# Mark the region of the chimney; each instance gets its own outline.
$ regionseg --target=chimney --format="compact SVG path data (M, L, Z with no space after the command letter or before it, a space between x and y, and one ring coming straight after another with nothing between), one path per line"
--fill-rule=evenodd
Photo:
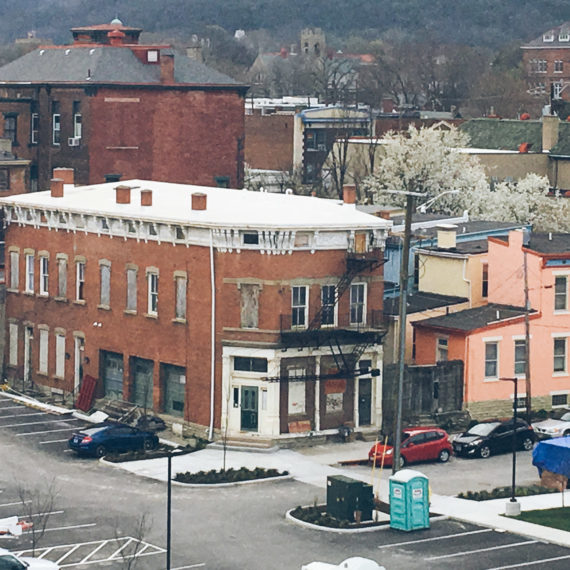
M131 187L124 185L120 185L115 188L116 194L116 204L130 204L131 200Z
M53 179L62 179L64 184L74 185L74 169L68 168L58 167L53 169Z
M457 226L452 224L442 224L437 226L437 245L438 249L450 250L456 248L456 244Z
M124 41L124 38L127 36L123 32L117 29L115 29L107 34L107 35L109 39L109 44L112 46L119 46L123 45Z
M192 194L192 210L206 210L207 204L207 196L205 193L201 193L197 192Z
M166 53L162 52L160 59L160 79L161 83L166 84L174 84L174 55L171 53Z
M549 151L557 144L559 136L559 125L560 121L557 116L546 116L546 115L542 117L542 151Z
M355 205L356 203L356 185L343 185L343 198L344 204L348 204Z
M60 178L52 178L50 187L51 191L51 197L58 198L64 198L64 180Z
M509 231L508 238L508 242L509 246L517 249L518 250L522 249L523 245L523 241L525 236L525 232L521 229L516 230Z
M390 211L388 210L382 210L378 212L377 216L381 218L386 220L390 220L391 218Z
M146 190L141 190L140 194L141 200L141 206L152 206L152 190L148 189L144 189Z

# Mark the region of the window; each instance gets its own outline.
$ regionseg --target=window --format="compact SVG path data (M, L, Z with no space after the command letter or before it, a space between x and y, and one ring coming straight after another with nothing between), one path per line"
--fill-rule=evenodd
M56 336L56 359L55 376L59 378L63 378L65 371L65 334L58 333Z
M5 191L10 189L10 170L7 168L0 168L0 191Z
M214 177L216 184L216 186L220 188L229 188L230 186L230 177L228 176L216 176Z
M566 311L568 307L568 280L567 276L555 276L554 295L554 311Z
M259 236L257 232L253 233L244 233L242 237L243 237L243 244L246 245L252 245L259 244Z
M554 40L554 36L553 32L548 32L543 35L543 42L553 42Z
M241 283L239 287L241 295L240 302L240 312L241 328L258 328L259 301L259 297L261 286L257 284L249 284Z
M523 338L523 340L515 340L514 345L514 375L525 375L526 371L526 342Z
M568 402L568 395L569 394L566 393L562 394L553 394L552 397L552 407L556 407L560 406L563 407L567 406Z
M306 129L305 148L307 150L317 150L326 151L326 134L325 130L319 129Z
M175 319L186 320L186 313L187 285L187 277L184 275L175 275L175 296L176 300L175 305Z
M25 291L28 293L34 293L34 263L35 259L33 254L26 254L25 258L26 262L26 278Z
M485 378L496 378L498 375L498 342L486 342L485 345Z
M561 81L556 81L552 83L552 94L553 98L558 99L562 98L562 93L564 85L564 83L561 79Z
M58 277L58 298L63 299L67 298L67 259L64 257L57 257Z
M547 61L545 60L532 60L531 65L532 63L532 70L536 73L546 73L547 71Z
M39 373L44 374L48 374L48 361L49 339L49 330L40 328L39 333Z
M235 356L234 359L234 370L237 371L260 372L267 372L268 367L268 363L266 358L245 357L239 357Z
M148 289L147 310L148 315L158 315L158 273L154 271L150 272L150 270L147 274L147 285Z
M350 324L365 324L365 297L366 285L362 282L357 284L352 284L350 288Z
M487 299L488 295L488 264L483 262L482 267L482 297Z
M324 326L330 326L335 324L335 309L336 285L324 285L321 289L321 306L322 304L321 323Z
M85 261L76 261L76 301L85 301Z
M553 370L555 372L566 372L567 338L554 338L554 347Z
M304 381L294 380L290 380L288 383L288 414L293 415L306 414L306 384ZM298 378L305 376L305 369L301 368L292 368L288 370L288 377Z
M100 306L106 307L110 307L110 290L111 270L111 266L109 261L103 260L99 262L100 264Z
M49 271L49 259L46 255L39 257L40 269L40 276L39 291L40 295L48 295Z
M9 323L9 365L14 366L18 366L18 331L19 331L17 323Z
M17 145L17 115L13 114L4 114L4 138L9 139L13 145Z
M561 60L555 60L554 63L554 72L557 73L562 73L563 71L563 61Z
M30 129L30 140L31 144L37 144L39 141L39 113L35 112L31 114Z
M292 327L305 327L307 323L307 286L294 286L292 289Z
M82 116L80 106L80 101L73 101L73 137L77 139L81 139L82 135Z
M567 32L563 32L561 31L558 38L560 42L566 42L570 41L570 34Z
M129 311L136 312L137 308L137 269L128 267L127 270L127 287L126 306L126 310Z
M59 102L53 100L52 105L52 145L60 145L61 137L61 119Z
M15 290L19 290L19 253L15 251L10 251L10 289Z
M156 50L148 50L147 53L147 62L150 63L154 63L158 62L158 51Z
M436 362L444 362L448 360L448 338L439 337L437 338L436 357Z

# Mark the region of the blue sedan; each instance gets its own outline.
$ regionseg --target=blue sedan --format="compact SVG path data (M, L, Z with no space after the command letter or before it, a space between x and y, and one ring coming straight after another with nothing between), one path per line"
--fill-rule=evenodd
M97 457L102 457L110 452L124 452L134 450L150 450L158 447L158 436L153 432L144 430L124 424L107 422L107 423L99 425L74 433L68 442L69 447L76 452L82 454L93 455Z

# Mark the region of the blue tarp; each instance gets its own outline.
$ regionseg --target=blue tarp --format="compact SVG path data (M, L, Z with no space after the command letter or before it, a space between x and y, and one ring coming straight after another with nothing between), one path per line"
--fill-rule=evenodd
M537 444L533 451L533 457L532 464L538 468L540 475L544 469L557 474L563 475L570 478L570 437L561 437L555 439L542 441Z

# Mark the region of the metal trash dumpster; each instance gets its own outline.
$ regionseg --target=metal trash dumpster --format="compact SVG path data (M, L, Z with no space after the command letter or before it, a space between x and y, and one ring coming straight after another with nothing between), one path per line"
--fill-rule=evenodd
M427 477L418 471L407 469L403 469L391 476L389 480L390 516L390 527L399 530L409 531L429 528L430 524L429 517L429 481Z
M361 481L350 478L343 475L327 476L327 513L339 520L347 520L351 522L355 522L355 512L358 511L361 513L360 517L362 521L372 519L373 501L373 491L372 486Z

